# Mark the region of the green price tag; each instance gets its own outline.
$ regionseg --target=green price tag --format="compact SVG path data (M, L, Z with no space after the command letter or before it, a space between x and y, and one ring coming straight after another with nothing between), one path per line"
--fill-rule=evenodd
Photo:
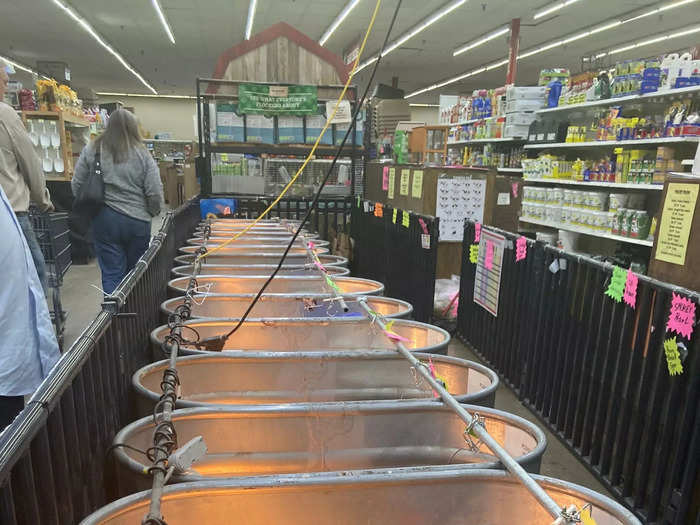
M608 296L617 302L621 302L623 297L627 278L627 271L614 265L613 270L613 274L611 278L610 283L604 294Z
M479 244L471 244L470 247L469 257L470 261L472 264L476 264L478 262Z
M679 375L683 373L683 369L678 348L676 337L671 338L664 341L664 350L667 362L668 369L671 376Z
M409 228L410 224L410 213L404 210L403 213L402 221L402 225L407 228Z
M395 225L396 223L397 218L397 214L398 210L395 208L394 210L393 208L393 212L392 221Z

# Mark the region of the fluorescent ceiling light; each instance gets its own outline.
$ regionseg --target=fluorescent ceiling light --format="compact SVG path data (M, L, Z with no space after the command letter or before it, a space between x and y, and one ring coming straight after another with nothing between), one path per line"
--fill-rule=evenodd
M129 93L107 92L97 92L96 95L101 96L110 96L133 97L155 98L178 99L195 99L197 97L188 95L176 95L154 94L145 94Z
M350 0L326 30L320 39L319 44L323 47L327 41L330 37L337 29L354 8L359 4L360 0Z
M468 0L454 0L444 5L418 24L402 35L396 40L389 44L382 54L382 58L387 55L424 30L435 23L454 10L464 4ZM379 58L376 54L357 67L356 73L374 62Z
M694 26L686 29L676 30L673 32L668 34L655 36L648 39L620 47L607 52L608 55L616 54L648 45L651 45L659 42L692 34L700 32L700 26ZM596 58L601 57L606 55L606 53L601 53L595 56Z
M249 40L252 33L253 24L255 15L257 0L250 0L245 32L245 40Z
M509 33L510 29L509 25L506 25L480 38L466 44L454 50L453 56L456 56L460 54L475 48L496 38L505 34Z
M152 0L152 3L157 13L162 25L166 32L172 44L175 44L175 39L170 26L160 5L159 0Z
M700 0L678 0L678 1L667 3L659 7L646 12L640 15L625 19L618 18L606 21L596 27L579 32L570 36L549 42L527 51L520 53L517 58L519 60L562 46L574 41L602 32L656 13L661 12L695 2ZM407 95L403 98L410 98L419 94L439 88L459 81L466 78L487 70L494 65L457 76L418 90ZM682 33L673 32L673 37L694 33L696 31L692 29ZM640 45L634 43L631 47L627 46L627 50ZM508 62L507 58L498 64L504 64ZM618 53L623 51L616 50Z
M13 67L31 74L38 74L36 71L27 66L25 66L3 55L0 55L0 60Z
M412 107L439 107L439 104L418 103L410 103L409 106Z
M58 6L87 32L103 47L111 54L146 87L154 94L158 93L131 65L114 49L96 32L88 22L79 15L69 6L61 0L52 0Z
M577 2L579 0L561 0L549 5L543 9L535 13L533 16L534 19L537 19L557 11L572 4Z

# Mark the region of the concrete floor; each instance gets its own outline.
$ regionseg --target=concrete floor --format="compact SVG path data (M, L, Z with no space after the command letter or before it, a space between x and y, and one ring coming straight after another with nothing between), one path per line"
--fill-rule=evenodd
M541 428L546 436L548 445L542 461L541 474L576 483L608 496L611 496L603 487L586 469L537 419L516 397L512 391L501 383L496 396L495 408L515 414L532 422ZM100 275L98 265L94 263L82 266L73 266L66 275L62 292L62 298L65 310L69 312L65 333L66 349L75 340L100 309L101 293L96 287L100 287ZM479 358L467 347L455 338L450 344L449 355L480 362Z

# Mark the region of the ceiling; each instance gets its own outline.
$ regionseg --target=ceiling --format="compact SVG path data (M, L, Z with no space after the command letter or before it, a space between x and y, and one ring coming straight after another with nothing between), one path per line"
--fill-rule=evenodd
M219 54L241 41L244 36L249 0L160 0L176 39L176 45L170 43L149 0L70 0L70 4L161 94L193 94L196 77L211 77ZM513 18L522 18L520 52L629 12L666 3L650 0L581 0L551 16L534 21L531 15L550 0L470 0L384 58L376 79L387 84L396 75L400 87L408 93L445 79L508 57L507 35L500 37L457 57L452 56L452 49L508 23ZM0 53L32 66L39 60L65 61L70 67L74 85L90 87L96 91L147 93L147 89L51 0L0 0ZM634 22L519 61L517 83L523 85L536 83L540 68L558 66L578 71L583 56L700 23L700 1ZM317 40L348 0L258 0L253 33L280 21L284 21ZM327 42L326 47L338 54L364 33L375 4L374 0L362 0ZM505 66L414 98L410 102L436 102L439 93L456 94L482 87L495 87L504 83ZM394 30L392 40L444 5L447 0L403 0ZM656 55L667 51L688 48L700 42L700 32L616 55L614 60ZM383 0L364 54L367 58L379 50L398 0ZM361 85L369 78L371 66L358 73L357 83Z

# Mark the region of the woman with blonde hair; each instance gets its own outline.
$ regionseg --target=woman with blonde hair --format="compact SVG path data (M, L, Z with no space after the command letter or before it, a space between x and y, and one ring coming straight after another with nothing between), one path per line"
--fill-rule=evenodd
M127 110L119 109L111 114L105 131L83 150L77 163L71 184L73 195L79 195L81 186L95 170L95 165L99 162L104 184L104 205L93 220L93 233L96 253L101 271L103 291L111 294L149 246L151 230L151 219L160 213L163 200L163 191L156 162L144 146L138 130L138 124L135 116Z

